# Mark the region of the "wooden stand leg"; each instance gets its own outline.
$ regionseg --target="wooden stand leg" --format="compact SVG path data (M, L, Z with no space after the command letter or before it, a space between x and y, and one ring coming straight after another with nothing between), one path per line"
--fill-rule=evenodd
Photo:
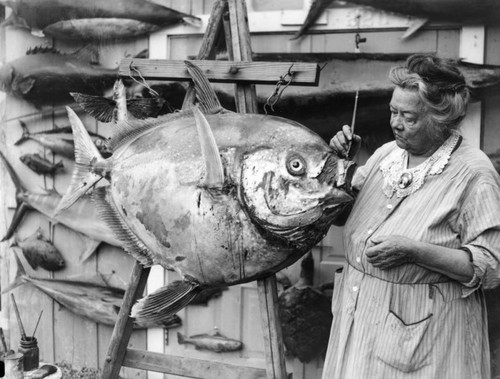
M282 340L282 332L279 317L278 299L277 292L276 276L273 275L265 279L258 280L258 290L261 313L261 319L264 336L266 359L266 366L267 378L279 379L283 379L287 378L286 367L284 355L284 350Z
M117 378L127 351L127 346L133 330L132 319L129 317L131 309L137 299L142 297L147 281L150 272L150 268L145 268L137 262L134 265L128 289L125 294L123 302L110 341L101 379L113 379Z

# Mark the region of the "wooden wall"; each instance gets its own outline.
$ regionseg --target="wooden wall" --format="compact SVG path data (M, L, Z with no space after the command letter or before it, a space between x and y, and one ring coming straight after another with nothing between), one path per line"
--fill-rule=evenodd
M289 39L299 25L283 21L283 15L295 16L298 11L304 15L308 5L301 0L283 0L279 1L247 0L253 51L259 53L293 52L312 53L354 52L354 36L358 31L368 40L359 47L365 53L395 53L436 52L443 56L459 58L461 32L459 27L439 27L426 29L410 40L404 42L399 39L407 19L379 13L365 13L359 30L352 25L341 30L335 27L331 18L321 24L322 34L311 34L295 42ZM229 288L222 296L211 301L208 306L190 306L178 313L184 326L170 330L154 329L134 333L130 346L171 354L221 361L250 366L264 367L262 335L255 282ZM112 328L86 321L63 308L33 287L26 285L14 290L26 328L32 330L39 312L43 309L43 317L37 333L42 359L48 362L67 362L77 367L102 367ZM22 133L17 118L30 114L35 115L23 118L32 132L68 125L66 115L56 115L52 107L37 109L25 102L0 94L0 111L2 119L0 131L0 148L7 156L27 188L34 191L54 188L63 193L69 181L73 163L64 158L65 172L54 179L38 176L25 167L18 158L22 153L39 152L54 161L60 161L60 157L54 157L35 143L28 142L20 146L12 146ZM58 224L54 230L53 241L66 259L68 267L57 274L37 270L41 276L55 278L103 275L112 285L126 287L133 261L119 249L105 245L89 260L83 263L77 259L83 248L79 235ZM184 59L197 54L203 32L189 27L173 27L154 34L149 40L145 38L128 42L99 45L99 62L108 67L115 67L125 55L132 55L147 47L152 58ZM57 47L66 52L71 52L80 46L32 36L20 29L0 29L0 59L5 63L23 55L28 48L40 45ZM342 264L344 253L341 238L341 228L333 227L325 239L313 251L316 264L315 283L319 284L331 281L335 268ZM220 354L195 350L190 346L177 344L176 332L190 335L209 332L215 325L224 335L243 341L245 348L240 352ZM295 118L318 132L326 139L333 135L344 123L350 122L350 106L342 117L325 109L321 114L304 112ZM493 152L497 150L499 134L496 130L499 116L496 97L482 105L483 141L484 150ZM15 205L14 188L3 165L0 165L0 235L4 233L11 220ZM0 322L13 348L17 348L19 333L8 295L1 295ZM203 17L205 24L212 5L212 0L155 0L161 4ZM296 379L313 379L321 377L322 358L306 364L288 356L286 365ZM8 243L0 243L0 284L3 289L14 280L15 266ZM34 211L24 220L18 232L21 239L31 234L40 226L48 237L51 225L50 220ZM367 124L363 130L364 138L375 139L379 145L387 139L388 124L381 123L373 125ZM500 33L493 28L487 38L486 54L487 63L500 63L497 46ZM176 278L155 266L147 287L150 291ZM174 376L122 368L121 375L126 378L172 379ZM84 122L100 133L110 135L109 126L85 117ZM292 281L297 281L299 269L297 264L283 271ZM366 159L368 152L364 150L358 158L360 164ZM271 94L273 89L268 87L258 91ZM370 71L366 75L385 75Z

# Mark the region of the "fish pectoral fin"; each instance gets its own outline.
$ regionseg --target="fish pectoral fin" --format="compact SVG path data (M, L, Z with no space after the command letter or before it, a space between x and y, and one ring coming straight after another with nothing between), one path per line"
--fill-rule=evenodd
M31 78L27 77L29 78L24 78L18 81L16 81L16 88L24 95L28 94L31 90L33 87L35 83L35 79Z
M109 99L104 97L72 92L70 94L83 110L99 121L106 123L113 121L113 117L116 103L113 99Z
M151 322L160 323L186 306L189 302L195 298L200 290L198 283L178 280L166 286L161 288L138 301L132 308L131 317L135 318L137 323L149 323Z
M420 18L415 20L414 20L405 32L400 38L403 40L411 37L412 36L426 24L429 20L430 19L424 18Z
M84 262L92 256L100 244L101 242L88 237L82 234L80 236L84 243L84 247L85 247L84 251L81 253L80 258L79 257L80 262Z
M205 163L205 176L202 181L201 186L209 188L222 188L224 184L224 171L218 147L208 121L200 111L196 105L193 109L193 113L195 118L202 153Z

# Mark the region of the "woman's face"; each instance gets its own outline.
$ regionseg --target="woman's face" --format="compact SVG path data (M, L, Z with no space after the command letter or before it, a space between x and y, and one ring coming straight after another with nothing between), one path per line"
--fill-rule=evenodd
M397 145L401 148L406 150L411 154L417 156L423 156L427 157L433 154L442 143L444 141L438 141L433 137L432 128L431 119L428 115L424 105L419 98L417 92L413 90L396 87L393 93L390 103L390 109L391 113L390 124L394 134Z

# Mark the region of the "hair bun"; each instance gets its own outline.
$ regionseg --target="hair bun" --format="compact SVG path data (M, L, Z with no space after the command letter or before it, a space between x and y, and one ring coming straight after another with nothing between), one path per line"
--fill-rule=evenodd
M441 91L449 91L458 92L464 90L466 86L465 78L464 77L453 61L440 58L432 55L416 54L411 56L407 59L406 66L409 72L418 74L428 85L434 86Z

